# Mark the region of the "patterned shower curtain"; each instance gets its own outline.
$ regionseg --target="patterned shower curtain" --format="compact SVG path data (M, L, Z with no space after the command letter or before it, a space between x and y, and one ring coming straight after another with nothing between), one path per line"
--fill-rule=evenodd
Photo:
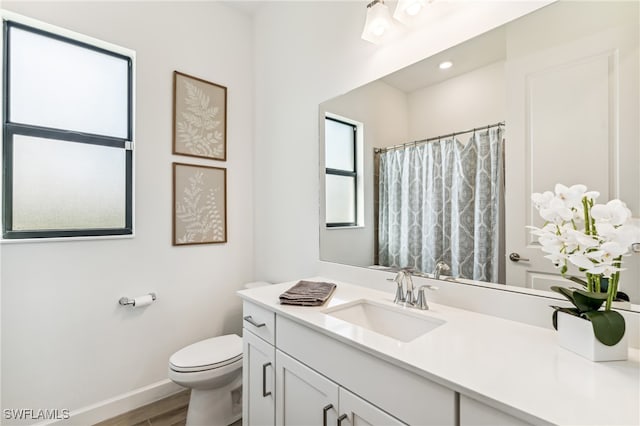
M466 145L454 138L389 151L379 154L379 202L378 259L380 265L395 267L411 267L424 272L432 273L437 262L441 260L451 265L451 274L475 280L497 282L500 257L499 251L501 211L503 192L503 129L499 127L475 133Z

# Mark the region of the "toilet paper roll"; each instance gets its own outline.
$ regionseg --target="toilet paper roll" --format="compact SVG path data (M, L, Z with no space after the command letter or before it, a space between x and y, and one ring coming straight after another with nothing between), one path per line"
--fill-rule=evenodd
M148 294L146 295L134 298L134 302L133 307L136 308L143 307L149 305L153 302L153 298L152 295Z

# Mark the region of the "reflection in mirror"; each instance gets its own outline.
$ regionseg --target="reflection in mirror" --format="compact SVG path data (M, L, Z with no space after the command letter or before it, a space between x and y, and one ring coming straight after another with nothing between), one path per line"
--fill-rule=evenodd
M617 197L625 202L635 217L640 216L640 172L637 166L640 156L640 103L639 6L638 2L557 2L390 75L320 104L320 140L325 142L324 117L339 116L358 124L362 139L360 189L363 196L357 199L358 226L328 228L323 204L320 213L320 254L322 260L364 267L412 267L430 275L440 259L451 265L451 274L465 283L483 281L509 284L503 288L546 290L553 285L573 285L560 276L525 226L542 224L530 200L531 193L552 190L556 183L571 185L579 182L600 193L600 204ZM640 254L625 257L619 287L630 296L632 304L640 304ZM321 170L325 172L324 146L320 146ZM446 60L454 64L444 71L438 66ZM324 175L319 186L325 199Z

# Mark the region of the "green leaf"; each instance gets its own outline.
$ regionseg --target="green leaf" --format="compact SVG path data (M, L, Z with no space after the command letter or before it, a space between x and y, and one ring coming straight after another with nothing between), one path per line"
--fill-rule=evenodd
M577 308L568 308L556 306L551 306L554 310L554 312L552 316L552 321L554 329L557 330L557 315L559 311L562 312L578 317L581 317L581 313L579 312Z
M584 315L591 321L595 337L602 343L608 346L612 346L618 343L624 335L625 331L625 324L624 317L616 311L610 311L602 311L586 312Z
M564 287L556 286L552 286L550 290L560 293L573 303L576 308L581 312L597 311L607 299L607 294L605 293L588 292L580 289L571 289Z

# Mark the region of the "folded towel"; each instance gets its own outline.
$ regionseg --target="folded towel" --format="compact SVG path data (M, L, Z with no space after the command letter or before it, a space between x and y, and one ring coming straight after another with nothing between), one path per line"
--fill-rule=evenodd
M326 302L336 288L336 284L323 282L303 281L299 281L299 282L279 296L280 303L282 304L304 306L320 306Z

